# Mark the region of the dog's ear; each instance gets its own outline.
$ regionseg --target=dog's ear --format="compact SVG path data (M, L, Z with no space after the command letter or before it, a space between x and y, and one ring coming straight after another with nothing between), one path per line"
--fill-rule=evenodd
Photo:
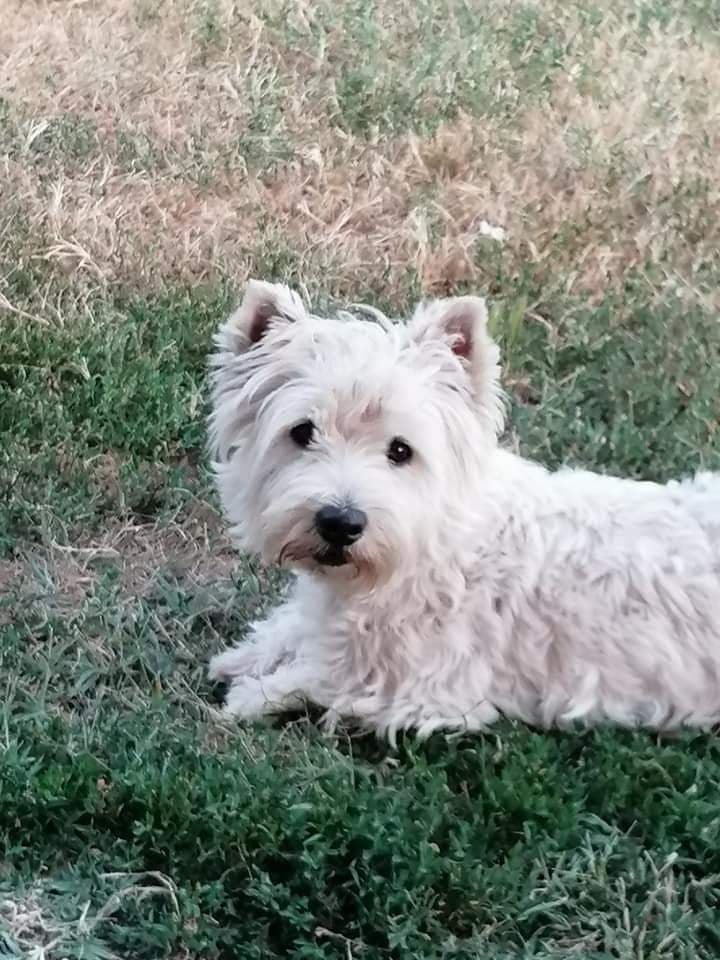
M299 296L284 285L251 280L247 285L241 306L223 323L215 337L215 350L210 359L212 390L212 412L210 420L210 449L214 459L225 463L242 442L244 434L254 422L261 403L287 379L288 374L282 350L251 350L253 346L262 344L263 339L273 331L289 332L291 325L306 318L307 314ZM285 338L281 336L273 338L273 345L277 347Z
M234 353L240 353L262 340L270 327L278 324L297 322L307 315L299 295L284 285L255 280L249 280L246 287L243 301L236 311L228 318L221 331L224 348Z
M409 334L412 341L420 345L436 346L441 343L453 353L468 372L477 406L490 418L494 430L498 433L502 430L504 411L500 386L499 350L488 332L488 314L485 300L472 295L420 303L409 323Z
M472 296L459 297L420 303L416 309L409 326L411 337L417 342L442 339L446 341L455 355L465 360L471 361L478 347L482 347L489 339L487 331L487 308L483 298Z
M409 324L410 337L416 342L444 340L456 356L469 364L472 371L488 371L488 360L494 368L498 360L498 351L488 332L488 315L485 302L481 297L463 296L419 304Z

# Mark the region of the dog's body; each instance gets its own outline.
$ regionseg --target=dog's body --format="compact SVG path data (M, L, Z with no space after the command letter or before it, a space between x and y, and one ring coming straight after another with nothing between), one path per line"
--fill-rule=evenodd
M278 560L299 572L289 598L238 647L214 658L211 674L230 682L226 710L247 718L312 702L392 736L397 729L483 729L503 714L543 725L607 721L660 728L682 725L708 726L720 720L720 474L662 486L567 469L554 474L497 446L502 420L496 348L488 337L483 301L465 297L419 308L408 326L310 317L287 288L251 283L242 307L221 330L216 364L213 431L220 493L241 544L270 561Z

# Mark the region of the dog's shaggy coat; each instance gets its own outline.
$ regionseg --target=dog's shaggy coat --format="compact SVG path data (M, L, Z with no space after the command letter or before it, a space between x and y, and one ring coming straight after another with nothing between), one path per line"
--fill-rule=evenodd
M221 328L214 357L214 404L211 433L221 498L241 546L298 573L287 600L240 645L213 658L211 676L229 681L226 710L248 718L312 702L326 708L328 720L347 716L392 737L399 728L481 730L503 715L542 725L604 721L653 727L708 726L720 719L720 474L707 474L669 485L618 479L569 468L553 473L498 446L503 423L497 348L489 337L483 300L466 297L420 305L408 324L352 318L324 319L308 314L297 296L284 286L250 282L242 306ZM317 512L328 505L362 511L367 521L361 536L344 549L329 548L318 532Z

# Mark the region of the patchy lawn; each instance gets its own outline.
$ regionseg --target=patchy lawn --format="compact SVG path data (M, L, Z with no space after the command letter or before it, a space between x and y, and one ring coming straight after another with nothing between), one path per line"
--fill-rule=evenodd
M234 639L278 592L282 578L234 555L227 541L204 454L204 367L211 334L249 275L286 280L305 289L320 309L361 299L400 315L420 296L475 289L489 294L513 410L507 442L553 466L566 461L657 480L719 464L720 16L712 0L597 0L596 4L393 0L386 3L199 0L104 0L59 4L6 0L0 33L0 673L0 957L93 960L336 958L715 960L720 953L720 745L709 736L668 739L613 731L544 734L508 724L491 736L402 743L397 753L369 738L322 737L309 719L254 729L219 721L204 673L209 654Z

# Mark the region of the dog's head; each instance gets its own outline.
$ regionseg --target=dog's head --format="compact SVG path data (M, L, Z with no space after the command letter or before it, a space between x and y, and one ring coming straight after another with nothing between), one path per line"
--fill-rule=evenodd
M463 504L482 473L502 428L503 409L498 382L498 350L488 335L485 303L480 298L464 297L421 304L408 324L392 323L376 313L373 321L343 315L337 319L323 319L307 313L299 297L285 286L250 281L242 304L220 329L213 358L213 403L211 441L221 498L241 545L271 562L345 578L356 574L376 583L412 563L442 541L448 523L462 523Z

